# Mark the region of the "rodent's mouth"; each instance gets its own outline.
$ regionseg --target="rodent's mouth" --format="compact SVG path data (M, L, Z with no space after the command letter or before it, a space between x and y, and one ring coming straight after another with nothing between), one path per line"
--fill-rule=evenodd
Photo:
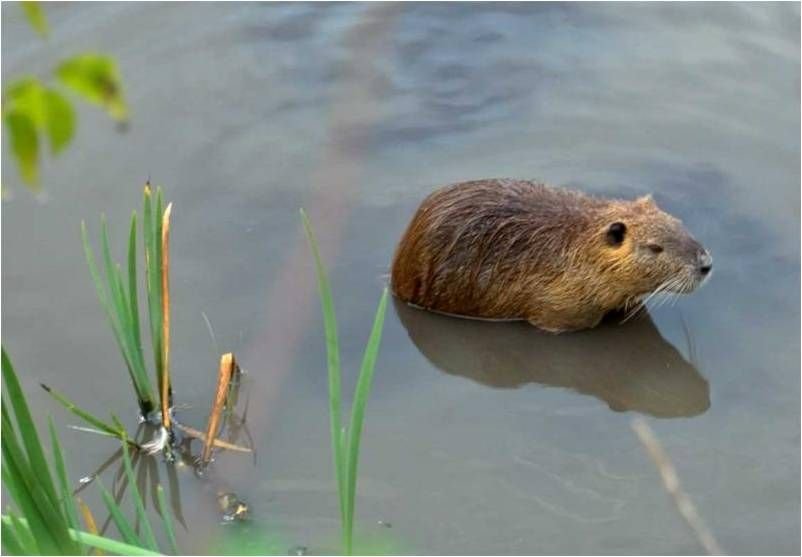
M689 268L664 282L657 290L668 293L681 294L689 294L704 284L710 276L710 273L702 274L695 268Z
M683 294L689 294L707 283L712 274L711 270L701 272L696 268L689 268L682 273L664 283L663 291L672 293Z

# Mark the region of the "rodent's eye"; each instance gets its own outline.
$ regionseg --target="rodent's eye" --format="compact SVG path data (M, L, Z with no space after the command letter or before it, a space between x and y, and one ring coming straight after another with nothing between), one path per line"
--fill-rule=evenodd
M609 226L606 234L606 238L608 243L613 246L619 246L623 242L626 232L627 228L625 224L621 222L615 222Z
M664 248L658 244L650 243L646 245L652 253L657 254L664 252Z

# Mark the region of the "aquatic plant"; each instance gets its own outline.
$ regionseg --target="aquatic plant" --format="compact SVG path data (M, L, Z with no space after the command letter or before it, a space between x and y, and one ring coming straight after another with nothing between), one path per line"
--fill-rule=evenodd
M77 118L70 99L62 93L67 90L89 103L100 105L117 123L124 124L127 120L127 108L123 95L120 75L115 60L101 53L87 52L60 61L53 71L53 79L60 87L36 77L23 77L12 81L3 91L2 114L3 127L8 136L12 154L16 160L22 180L30 189L38 189L39 183L40 135L44 135L48 141L52 155L56 156L68 146L74 136ZM25 1L21 5L30 24L37 33L45 39L49 33L49 25L39 2Z
M4 389L2 404L2 483L17 507L17 512L10 509L0 519L3 552L7 554L30 555L87 555L91 548L122 555L157 555L159 551L153 528L145 511L142 497L135 480L128 451L128 443L122 443L125 472L135 503L137 528L126 517L112 496L100 485L104 503L123 539L119 541L98 534L93 515L87 506L73 497L62 451L52 420L48 420L53 466L48 462L15 370L4 348L2 354L2 373ZM161 486L157 486L157 496L164 532L173 552L178 553L171 517ZM78 508L90 532L79 529Z
M164 206L162 189L158 187L154 195L148 182L144 188L143 223L145 278L154 373L160 405L158 409L144 354L140 324L137 278L137 212L132 212L129 229L126 272L112 260L106 217L101 217L101 256L103 275L99 271L88 237L86 223L81 223L83 247L98 298L105 312L132 384L142 419L159 427L152 441L139 445L128 438L124 426L114 417L112 425L81 408L61 393L46 385L41 385L56 401L90 426L77 429L120 438L130 446L142 449L150 455L163 450L170 461L173 457L173 424L188 436L200 439L204 444L202 464L210 462L213 447L242 452L251 452L250 448L240 446L217 437L221 425L229 425L239 383L239 370L232 353L224 354L221 360L221 379L226 379L211 409L207 434L183 424L175 423L172 416L172 389L170 375L170 332L169 243L171 204ZM225 418L220 420L225 408Z
M105 277L99 273L88 237L86 225L82 222L81 229L85 255L100 303L105 311L130 377L142 416L146 419L155 408L155 400L144 355L140 330L137 277L137 213L133 211L130 222L127 258L127 283L119 265L113 262L110 251L107 225L105 217L101 217L101 253ZM157 188L154 201L150 185L146 184L144 190L143 213L143 227L147 302L155 375L161 406L163 424L169 429L169 406L171 393L169 374L169 253L168 247L171 204L164 208L162 188Z
M340 508L343 551L350 556L353 546L353 533L355 502L360 442L365 410L371 386L381 338L388 296L387 287L383 291L364 353L354 394L350 415L350 422L347 427L342 425L341 408L341 372L336 318L330 284L322 262L315 236L306 213L301 209L302 222L314 259L323 318L327 353L330 426L334 471L336 479Z

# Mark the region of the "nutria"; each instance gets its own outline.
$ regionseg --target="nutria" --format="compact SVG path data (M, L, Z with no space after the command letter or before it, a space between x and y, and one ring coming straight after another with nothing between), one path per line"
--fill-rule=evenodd
M708 382L694 366L692 344L689 340L690 361L662 336L647 313L620 325L617 319L605 319L596 329L568 335L553 335L528 326L523 322L495 323L463 319L453 319L414 308L396 299L395 309L411 340L432 365L448 374L464 377L486 386L499 389L515 389L532 384L569 389L599 399L614 411L634 411L662 418L690 417L704 413L710 407L710 390Z
M391 278L392 291L400 300L425 309L466 317L493 319L523 319L542 329L555 333L595 327L609 311L636 307L655 293L690 293L710 276L712 257L688 232L679 220L659 209L650 195L632 201L603 199L531 181L504 179L488 179L455 184L433 192L422 202L401 240L393 260Z

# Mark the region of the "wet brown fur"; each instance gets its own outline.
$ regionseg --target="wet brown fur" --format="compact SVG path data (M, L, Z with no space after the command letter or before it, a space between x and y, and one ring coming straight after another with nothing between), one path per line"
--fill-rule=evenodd
M644 296L670 283L672 292L689 292L703 280L698 274L698 257L704 250L690 235L679 220L660 210L649 195L634 201L598 199L575 191L550 187L537 182L503 179L489 179L456 184L435 191L423 201L402 238L393 261L391 279L393 292L401 300L427 309L464 316L494 319L525 319L542 329L557 332L593 327L611 310L632 307ZM628 227L622 243L612 246L607 234L611 223L622 222ZM648 246L659 245L664 251L655 255Z

